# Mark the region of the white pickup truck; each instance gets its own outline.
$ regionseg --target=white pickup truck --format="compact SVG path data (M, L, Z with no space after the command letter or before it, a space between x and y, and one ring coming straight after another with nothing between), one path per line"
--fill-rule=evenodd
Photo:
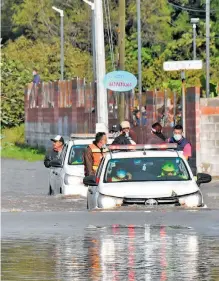
M95 135L93 134L72 134L69 141L66 142L63 149L59 159L57 161L53 161L52 167L50 168L49 183L49 194L52 195L56 194L71 195L76 195L87 196L87 187L85 187L83 183L84 173L84 167L82 158L85 148L94 141ZM111 144L113 140L110 135L108 139L108 143Z

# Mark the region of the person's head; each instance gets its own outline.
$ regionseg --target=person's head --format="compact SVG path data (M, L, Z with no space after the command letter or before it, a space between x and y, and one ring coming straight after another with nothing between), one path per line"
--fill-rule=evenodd
M139 109L135 114L136 118L140 119L140 116L141 114Z
M174 176L175 174L175 168L172 162L169 161L169 162L164 163L162 167L162 175L165 176Z
M153 124L151 130L153 134L161 134L162 132L162 127L160 123L157 122Z
M174 127L173 136L175 140L176 141L180 141L182 139L183 133L183 127L181 125L177 125Z
M116 176L120 179L124 179L125 178L127 173L126 169L125 169L123 164L119 163L118 163L116 167Z
M99 147L101 148L106 145L107 141L106 133L104 132L98 132L95 137L95 139L94 143Z
M33 73L32 71L33 76L37 74L38 72L39 71L35 68L33 68Z
M53 142L53 150L56 151L61 151L64 145L64 140L62 136L58 135L54 138L50 140Z
M112 126L112 128L111 132L120 132L121 131L120 124L116 124Z
M130 129L130 123L127 121L122 121L120 125L121 127L121 132L127 134L129 133Z
M125 169L119 168L116 172L116 176L120 179L124 179L126 177L127 171L126 173Z

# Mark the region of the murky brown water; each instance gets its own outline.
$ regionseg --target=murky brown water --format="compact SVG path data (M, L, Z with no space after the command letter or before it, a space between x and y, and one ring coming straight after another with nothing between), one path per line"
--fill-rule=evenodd
M45 281L54 280L77 281L81 280L110 281L133 281L142 280L146 281L185 280L189 281L196 280L210 280L214 281L219 280L219 237L213 237L199 236L194 230L187 228L145 225L140 227L130 225L124 227L115 225L111 227L89 227L84 230L83 236L62 238L61 236L56 236L44 239L9 240L4 239L2 242L2 280L13 281L28 280Z

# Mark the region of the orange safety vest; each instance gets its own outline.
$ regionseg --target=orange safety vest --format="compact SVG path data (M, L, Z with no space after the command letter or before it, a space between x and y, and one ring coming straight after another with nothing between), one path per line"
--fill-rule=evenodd
M90 144L89 146L92 152L93 156L93 170L96 172L101 161L102 157L104 157L107 150L106 149L102 149L102 153L101 150L101 149L94 144Z

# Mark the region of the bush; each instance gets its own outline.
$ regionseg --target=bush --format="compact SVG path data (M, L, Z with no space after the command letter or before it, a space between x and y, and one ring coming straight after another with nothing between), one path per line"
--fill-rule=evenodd
M25 144L24 129L24 124L21 125L16 127L4 129L2 130L1 139L1 157L6 158L11 158L30 161L36 161L43 160L45 150L41 148L41 149L29 147L29 146Z

